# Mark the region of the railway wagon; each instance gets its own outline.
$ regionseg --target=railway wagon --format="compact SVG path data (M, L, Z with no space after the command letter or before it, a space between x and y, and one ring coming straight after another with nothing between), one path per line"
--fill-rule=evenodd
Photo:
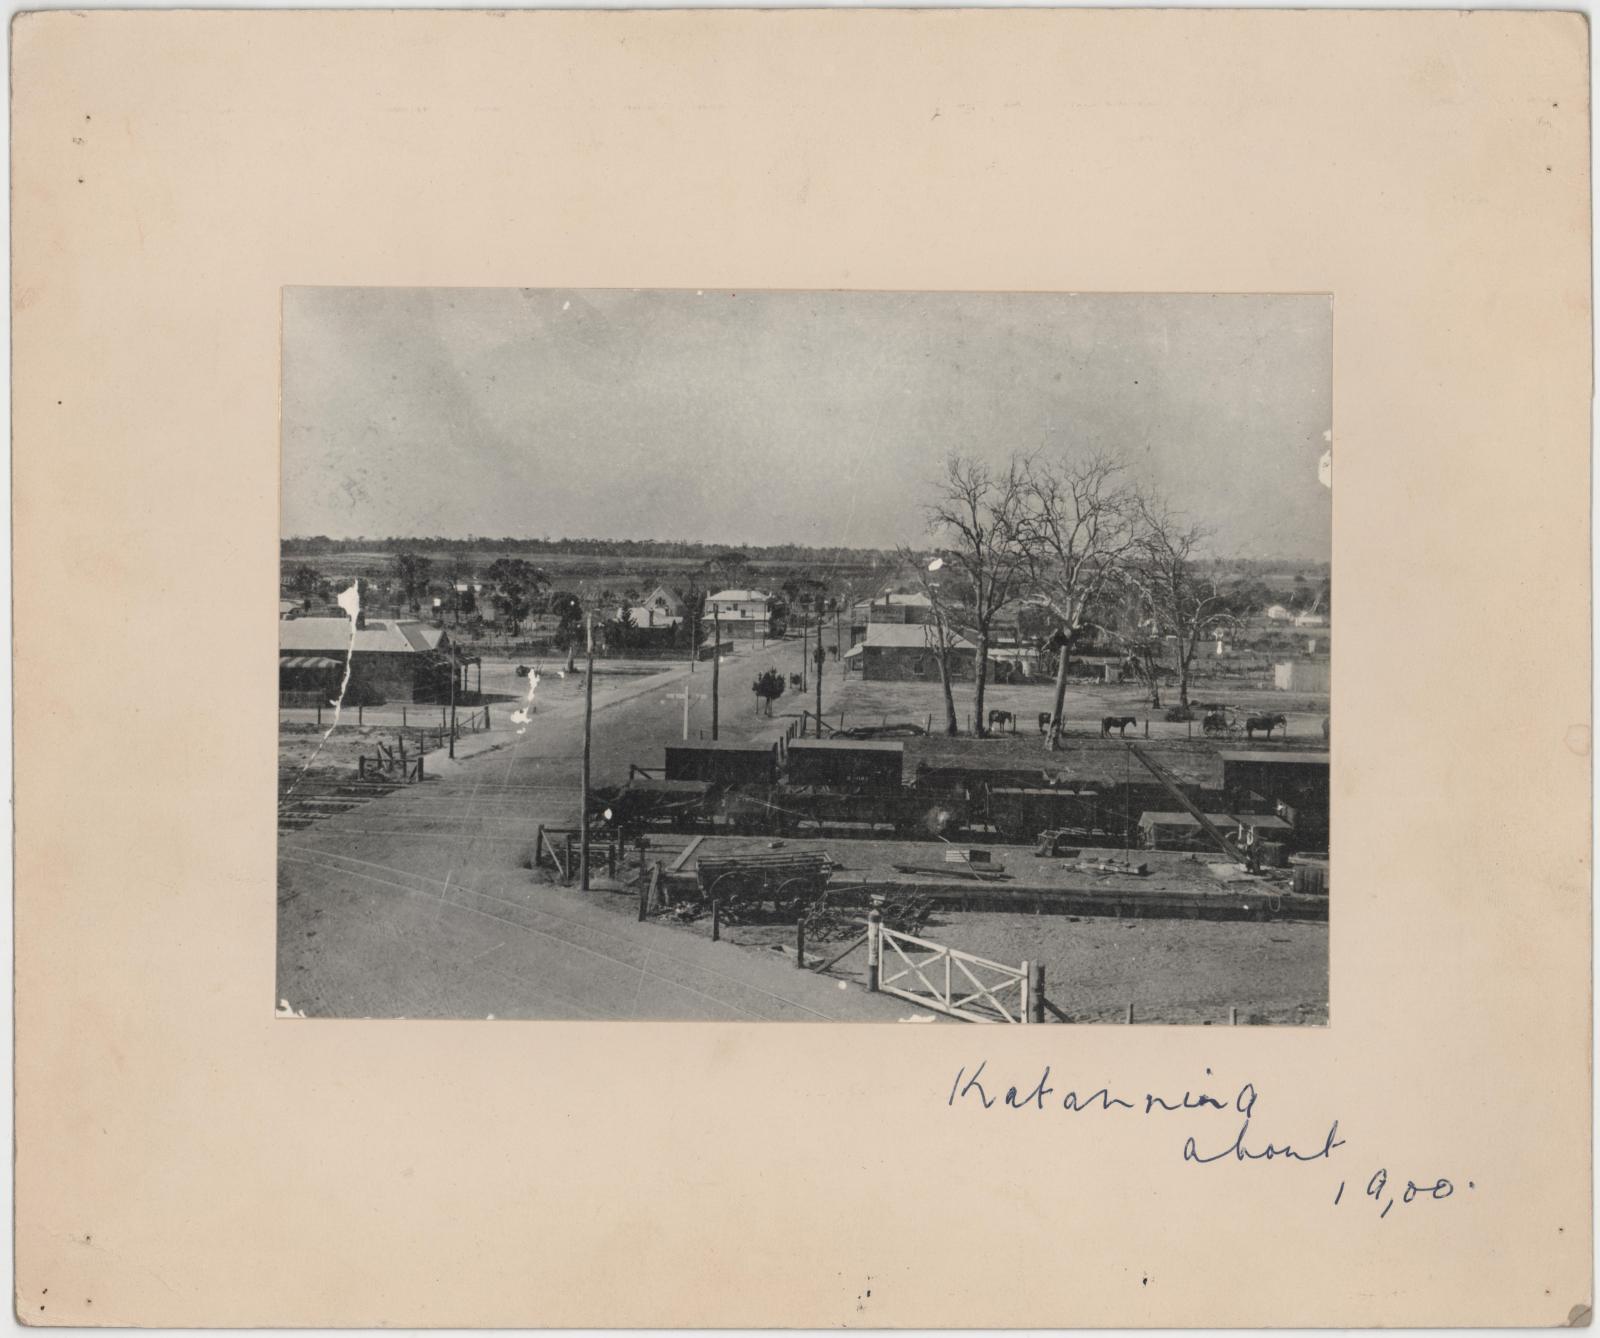
M719 787L738 786L772 786L777 782L779 766L778 744L775 740L767 743L703 742L668 745L665 750L664 778L670 781L706 782Z
M904 745L898 742L827 739L796 739L787 744L786 782L793 786L879 793L898 791L902 787Z

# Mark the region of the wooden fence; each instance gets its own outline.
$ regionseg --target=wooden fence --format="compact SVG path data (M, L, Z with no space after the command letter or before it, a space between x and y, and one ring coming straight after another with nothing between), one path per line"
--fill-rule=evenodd
M868 918L869 988L901 997L938 1012L967 1021L1024 1024L1043 1021L1043 966L1024 962L1017 968L887 928L875 913Z

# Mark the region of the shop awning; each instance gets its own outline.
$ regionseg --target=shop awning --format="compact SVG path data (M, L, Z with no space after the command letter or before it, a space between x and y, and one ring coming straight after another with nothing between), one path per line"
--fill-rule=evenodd
M326 657L305 656L280 657L280 669L303 670L322 670L339 669L343 667L342 661Z

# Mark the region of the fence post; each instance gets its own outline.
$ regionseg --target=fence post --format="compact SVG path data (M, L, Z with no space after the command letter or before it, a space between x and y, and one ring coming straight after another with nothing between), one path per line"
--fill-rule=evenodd
M358 704L358 728L364 725L364 704Z
M1150 722L1148 716L1144 723L1144 735L1147 740L1149 737L1149 730Z
M803 969L805 964L805 927L803 914L797 923L796 969Z
M403 728L407 727L407 707L403 703L402 708L402 726Z
M1126 1011L1126 1024L1132 1024L1134 1020L1134 1006L1131 1001L1127 1004Z
M712 899L712 942L720 941L720 900Z
M881 913L874 909L868 913L868 992L879 992L879 987L881 952Z
M543 826L541 822L536 829L535 848L533 866L535 870L541 867L543 850Z
M1031 967L1032 976L1029 985L1030 1022L1042 1024L1045 1020L1045 967L1043 963L1034 963Z
M1230 1012L1229 1022L1232 1027L1238 1025L1238 1011L1237 1006L1230 1006L1229 1014Z
M485 704L484 711L484 729L486 733L491 729L490 720L490 714L489 707Z
M320 729L322 722L322 703L319 696L316 706L316 719L317 727Z
M571 880L571 869L573 865L573 838L572 833L568 832L565 838L565 849L564 874L565 879L569 884Z

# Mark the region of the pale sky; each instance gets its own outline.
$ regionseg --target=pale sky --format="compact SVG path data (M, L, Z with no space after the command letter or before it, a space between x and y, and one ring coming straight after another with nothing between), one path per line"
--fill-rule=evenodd
M875 547L919 540L929 487L951 450L999 462L1013 452L1116 451L1137 480L1162 490L1174 506L1214 529L1216 555L1328 559L1332 494L1316 478L1331 427L1331 300L1326 296L1199 296L578 290L290 288L284 291L283 530L284 535L683 538L740 547L784 542Z

